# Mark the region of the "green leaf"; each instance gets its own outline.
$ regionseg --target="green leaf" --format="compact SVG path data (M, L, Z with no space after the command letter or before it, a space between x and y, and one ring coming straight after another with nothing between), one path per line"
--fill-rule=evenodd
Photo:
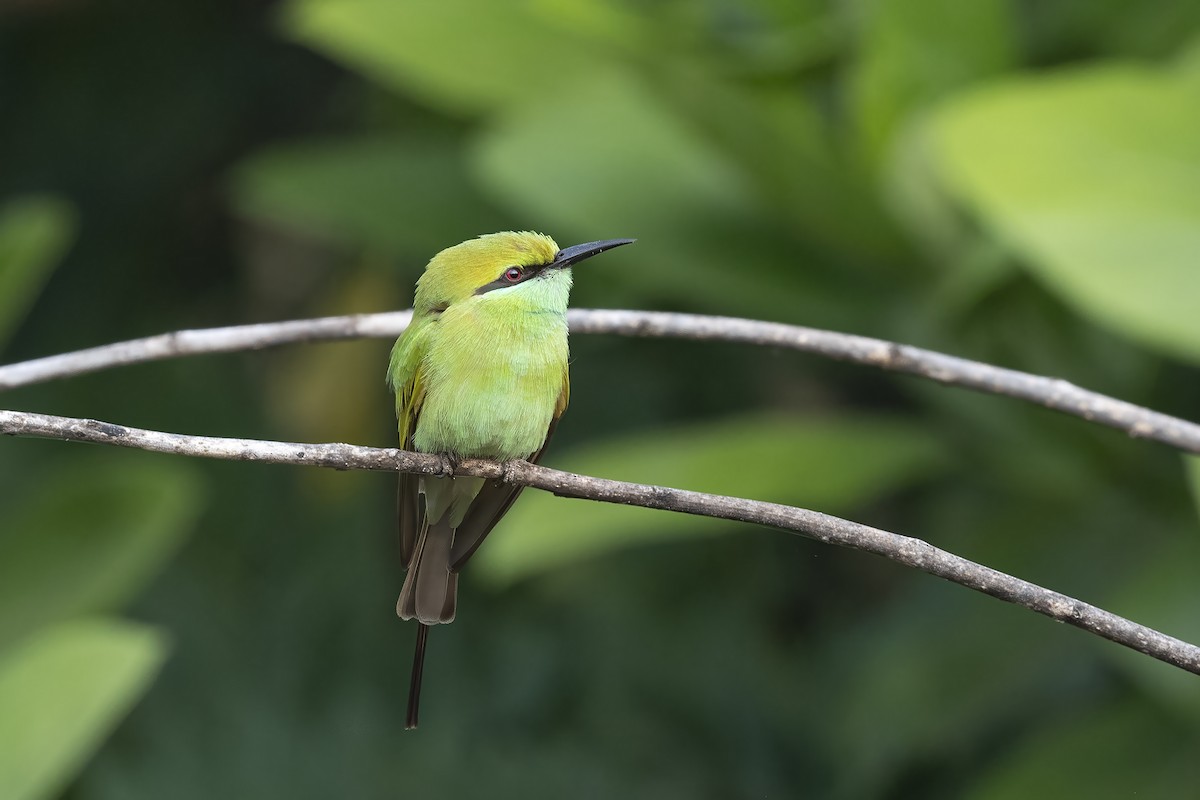
M190 528L197 509L197 484L191 471L157 460L153 466L114 465L108 462L93 461L47 475L39 490L16 506L0 534L0 649L39 627L77 615L116 608L135 594L172 554Z
M23 318L71 239L74 228L74 218L70 206L52 197L28 197L6 204L0 211L0 349Z
M351 246L364 245L392 253L430 255L450 244L497 228L498 214L485 207L469 184L458 143L454 139L410 136L395 136L324 142L296 143L272 148L239 165L232 179L234 205L242 214Z
M66 623L42 631L0 657L0 780L0 796L8 800L34 800L56 796L140 696L160 667L167 650L162 636L149 627L96 618Z
M620 257L645 264L620 273L624 297L630 285L648 294L682 297L725 311L795 316L797 303L808 300L801 286L811 272L800 262L781 268L771 237L778 233L768 226L752 186L741 171L665 105L635 75L616 69L597 73L564 94L547 96L539 106L504 115L480 137L474 160L481 182L506 204L523 210L547 230L574 232L583 237L599 232L640 238L636 249ZM728 281L730 265L737 264L738 281Z
M929 436L902 422L871 418L802 421L776 417L756 417L715 422L692 428L643 433L579 449L552 460L557 467L589 475L804 506L830 512L847 511L867 501L926 478L939 463L940 449ZM683 539L731 530L730 522L632 507L557 498L542 492L526 492L479 554L473 571L498 581L509 581L625 547L648 542Z
M1106 66L1043 78L1029 78L970 93L951 102L935 116L931 128L943 177L950 190L974 207L990 227L1028 260L1028 268L1083 314L1143 343L1179 357L1200 360L1200 316L1195 311L1200 282L1195 256L1200 250L1200 87L1173 73L1134 66Z
M283 25L291 36L382 83L419 96L427 102L451 112L472 112L536 100L544 89L569 80L588 66L587 52L574 38L546 25L533 3L506 3L489 0L300 0L289 5Z
M572 88L569 96L551 98L537 107L506 115L483 139L475 160L482 178L497 192L563 224L578 227L594 226L594 219L618 220L633 225L648 218L652 223L695 224L695 215L713 216L717 212L740 217L752 213L753 203L748 187L738 171L672 115L630 74L612 69Z
M860 145L868 163L877 164L885 155L894 130L906 115L949 92L1010 69L1015 61L1014 31L1007 0L981 0L967 4L950 0L871 0L861 5L863 23L859 56L852 73L850 98L857 116Z
M660 77L658 92L663 106L678 111L688 128L697 128L756 183L764 215L782 220L789 229L803 231L804 236L860 258L894 264L906 252L894 225L879 205L876 188L865 172L847 165L838 147L839 142L815 97L796 91L792 85L759 85L733 80L721 73L697 68L673 70Z

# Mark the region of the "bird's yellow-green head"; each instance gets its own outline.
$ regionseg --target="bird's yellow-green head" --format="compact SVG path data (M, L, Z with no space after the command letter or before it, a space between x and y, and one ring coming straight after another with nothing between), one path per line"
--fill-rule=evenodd
M484 235L443 250L432 258L418 282L414 305L415 314L422 316L439 313L454 305L465 303L511 302L537 309L560 311L565 309L572 281L571 266L593 255L634 241L630 239L604 240L562 249L548 236L539 233L510 231Z

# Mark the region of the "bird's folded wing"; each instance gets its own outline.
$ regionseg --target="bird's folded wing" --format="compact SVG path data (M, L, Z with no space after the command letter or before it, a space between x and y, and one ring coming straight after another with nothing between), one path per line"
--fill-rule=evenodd
M411 562L423 521L422 497L419 490L420 476L410 473L400 473L398 480L398 521L402 562L407 567ZM403 382L396 386L396 402L400 447L405 450L413 450L413 438L425 393L419 362Z

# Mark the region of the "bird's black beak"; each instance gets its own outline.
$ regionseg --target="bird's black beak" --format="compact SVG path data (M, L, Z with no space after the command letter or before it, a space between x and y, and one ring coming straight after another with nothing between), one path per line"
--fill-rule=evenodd
M635 242L636 239L620 239L601 240L573 246L560 250L549 267L554 268L565 268L608 250Z

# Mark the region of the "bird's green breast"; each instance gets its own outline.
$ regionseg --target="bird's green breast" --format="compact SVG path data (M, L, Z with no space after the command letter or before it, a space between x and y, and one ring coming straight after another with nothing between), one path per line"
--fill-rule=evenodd
M528 457L542 446L565 382L568 360L565 291L561 302L514 302L515 298L481 296L474 302L454 304L429 323L421 365L425 394L414 437L414 447L424 452L447 452L462 457L480 457L507 460Z

